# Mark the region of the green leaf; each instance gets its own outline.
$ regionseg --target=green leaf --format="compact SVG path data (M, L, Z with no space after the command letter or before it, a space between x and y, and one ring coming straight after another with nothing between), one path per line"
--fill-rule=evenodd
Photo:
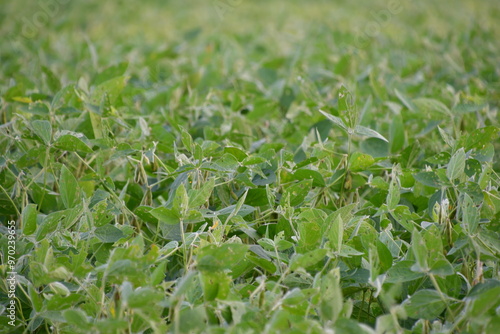
M371 138L375 138L380 139L386 142L389 142L386 138L376 131L360 125L357 125L354 129L354 133L358 135L367 137Z
M283 194L281 199L280 204L284 204L284 200L289 196L290 200L290 206L296 206L302 203L308 194L312 187L312 180L308 179L309 180L304 180L290 186L286 188Z
M428 264L427 260L428 256L428 250L426 245L425 240L417 230L418 229L414 229L412 235L412 243L411 247L417 262L416 264L417 266L415 269L421 272L427 272L429 268L428 269Z
M150 282L151 286L155 286L158 285L164 280L166 272L166 268L167 262L169 260L165 260L158 264L157 266L154 270L150 277Z
M80 134L67 134L63 134L58 136L54 146L62 150L73 152L92 153L92 149L80 138L85 137Z
M482 283L474 287L470 294L467 298L467 315L472 318L476 318L485 316L489 312L493 312L500 304L500 300L498 297L500 294L500 286L492 284L489 284L492 280L490 282Z
M36 241L40 241L44 239L47 235L55 231L58 227L60 222L64 219L66 215L66 211L57 211L59 212L54 212L46 216L44 220L42 222L38 227L36 233Z
M95 235L98 239L104 243L113 243L125 237L125 235L121 230L114 226L109 224L99 227L95 230Z
M202 333L206 328L208 320L207 319L207 313L205 305L201 305L193 308L188 307L181 310L179 316L178 325L175 319L173 324L174 328L179 328L179 333Z
M438 128L440 135L447 145L451 147L452 149L455 145L456 141L449 133L448 134L445 130L438 126Z
M360 252L353 248L347 245L343 244L340 251L339 256L348 258L354 256L360 256L365 254L362 252Z
M413 102L400 92L396 89L395 88L395 93L399 100L411 111L416 111L417 109L417 108L413 103Z
M477 160L483 162L492 162L495 155L495 149L493 143L489 143L484 145L484 148L478 149L474 152L472 153L472 157Z
M88 326L88 321L87 316L84 311L83 311L79 309L68 309L63 312L64 319L65 318L68 323L78 327L79 328L87 328Z
M158 142L158 146L157 147L159 151L167 153L174 153L174 146L175 138L173 134L165 129L161 124L149 124L151 128L151 135L152 139Z
M99 85L102 83L112 79L116 77L120 77L124 74L128 67L128 62L122 62L108 67L102 71L95 77L93 81L93 85Z
M189 198L184 185L182 182L177 188L175 192L175 196L173 200L173 204L172 209L175 212L181 217L183 217L187 212L189 208Z
M294 244L286 240L282 239L275 243L278 251L284 251L292 247L293 247Z
M449 180L453 181L454 180L461 177L464 173L465 167L465 158L466 160L464 149L460 148L451 158L447 168L446 174Z
M43 141L45 145L49 145L51 141L52 135L52 127L50 122L45 120L36 120L31 123L35 134Z
M61 84L59 80L55 74L47 67L42 65L41 68L46 77L46 81L49 88L52 92L58 92L61 88Z
M89 117L91 122L92 130L95 139L100 139L107 138L107 133L105 129L101 115L91 110L89 113Z
M283 305L288 306L296 305L298 306L308 299L306 295L301 289L297 288L293 288L293 289L289 291L284 295L282 300L283 304Z
M390 149L391 153L395 153L401 150L405 143L405 136L404 125L402 116L399 114L393 116L393 119L390 126L389 139L390 145Z
M193 151L193 140L191 136L188 131L187 131L182 127L180 127L181 135L181 139L185 149L192 153Z
M131 308L139 309L143 309L150 306L150 305L155 304L162 300L164 298L162 293L156 290L151 287L139 287L130 294L127 299L127 305Z
M180 218L177 212L177 211L163 207L158 207L148 212L152 215L152 216L156 218L160 221L170 225L176 225L180 223Z
M230 291L230 286L232 282L231 277L224 272L220 271L204 271L200 273L200 278L202 285L204 296L205 301L212 301L216 299L223 300L227 297Z
M275 245L274 241L268 238L261 238L256 242L263 248L269 251L274 251L275 249Z
M303 222L298 225L298 230L300 237L297 247L296 252L299 253L304 253L310 251L319 247L322 237L321 231L320 227L318 223L314 221L307 222Z
M245 257L254 264L262 268L272 274L274 274L275 273L277 269L275 265L269 260L259 257L251 255L248 253Z
M97 332L102 333L113 333L126 331L129 326L129 322L125 320L123 320L112 318L103 318L105 319L100 319L98 320L93 324L96 329Z
M378 254L376 246L372 243L367 243L368 253L368 260L370 271L370 277L369 282L374 283L377 281L377 277L381 274L380 261L379 254Z
M22 214L22 218L23 234L25 235L29 235L33 234L36 230L37 226L37 213L38 215L37 206L34 204L29 203L23 210Z
M75 86L74 84L70 84L59 90L57 92L52 99L51 103L51 107L53 111L54 110L60 111L60 109L70 102L73 98L77 98L75 91Z
M411 270L414 263L413 261L404 260L394 264L387 272L387 277L385 282L390 283L401 283L415 280L424 276L425 274L421 272L416 272Z
M90 102L95 105L100 105L103 99L106 98L110 101L111 104L114 104L125 86L128 80L128 76L120 76L106 81L94 87L91 93L91 98Z
M376 246L380 267L381 273L384 273L392 267L393 261L392 255L386 245L379 240L376 241Z
M79 201L80 193L80 189L77 181L73 174L69 170L65 165L62 165L61 170L59 182L60 191L61 199L65 208L68 209L74 207Z
M231 154L225 153L223 155L215 160L211 163L206 162L201 166L216 170L226 172L234 172L239 165L239 164L238 160Z
M397 181L396 176L393 176L393 178L391 181L387 198L387 205L388 209L392 211L396 208L400 201L400 187Z
M324 259L327 253L327 249L316 249L303 254L295 254L292 259L290 265L290 270L294 271L300 268L307 268L316 264Z
M215 215L220 216L231 215L232 213L232 217L233 217L238 214L242 217L244 217L250 214L255 211L254 207L248 205L242 204L238 209L238 205L232 205L215 212ZM243 201L240 203L244 203Z
M362 141L360 146L362 151L376 158L386 157L389 156L389 144L385 141L380 139L374 138L369 138L363 141Z
M279 109L275 101L269 99L263 98L257 98L253 104L253 110L245 116L251 121L259 121L266 118L270 115L274 116L277 115L273 112Z
M482 169L481 163L477 160L473 159L467 159L465 167L465 172L468 177L478 176L481 175Z
M260 186L272 184L276 182L276 176L275 172L272 169L266 168L261 170L263 175L261 175L261 173L255 175L252 180L252 183L258 186Z
M440 188L441 186L441 182L439 178L436 174L437 173L433 172L429 171L430 172L420 172L414 175L415 180L416 180L424 185L429 186L435 188Z
M421 319L432 320L438 317L444 311L446 307L446 303L441 299L441 297L437 291L424 289L425 290L419 290L403 303L405 309L409 317L416 319Z
M252 188L254 189L249 189L248 192L247 196L245 200L245 204L256 207L264 206L269 204L268 201L267 196L266 189L262 188Z
M325 186L325 182L323 177L318 171L302 168L304 169L299 169L294 172L292 176L292 179L296 179L294 180L300 181L308 179L312 180L312 186L315 187L323 187Z
M276 201L276 197L275 195L269 186L269 184L266 184L266 195L268 202L268 203L271 208L275 208L274 207Z
M46 148L42 146L37 146L39 147L34 147L29 150L17 160L16 165L19 168L24 168L33 166L39 164L43 164L45 160L46 152Z
M246 197L248 193L248 189L240 198L234 208L226 219L226 223L228 222L239 213L242 208L243 208ZM245 215L241 214L242 217Z
M53 295L49 301L47 303L47 310L50 311L55 311L68 309L72 307L74 305L79 303L83 298L82 294L78 294L74 293L67 296L61 295Z
M443 114L445 115L449 115L450 111L448 107L441 102L437 100L429 98L417 98L412 100L413 104L416 106L419 111L424 112L441 114L441 118Z
M244 166L249 166L263 163L267 161L266 159L260 156L256 155L252 155L243 159L242 164Z
M52 292L53 292L57 295L61 295L66 296L70 295L70 292L68 288L63 284L59 282L53 282L49 284L49 286Z
M444 258L443 258L433 263L430 269L430 273L435 275L442 276L446 276L453 275L455 272L453 266Z
M178 299L183 297L187 292L196 288L197 288L197 282L198 284L197 276L198 276L196 271L190 271L186 273L185 272L184 276L180 277L175 287L175 289L172 295L173 297Z
M290 87L285 87L279 101L280 107L283 114L286 114L291 105L295 99L295 95L293 89Z
M200 211L196 210L188 210L188 211L183 218L183 222L189 224L196 223L200 222L205 220L204 219L203 215Z
M311 223L313 223L318 224L321 228L322 233L326 231L329 226L330 222L325 222L328 216L327 215L324 211L319 209L313 208L302 208L301 212L297 218L299 223L299 224L304 221ZM339 213L338 212L340 209L335 212L335 213Z
M479 223L480 218L479 211L476 206L471 197L466 193L464 193L462 203L462 220L465 228L469 235L474 235L477 231Z
M356 320L345 318L339 318L335 323L334 329L335 333L347 333L368 334L372 334L374 333L373 329ZM380 323L378 322L380 315L377 319L377 324ZM346 306L345 304L344 309L345 311ZM391 329L396 328L392 327ZM389 332L391 331L386 331Z
M226 270L231 270L238 265L238 263L244 259L249 247L248 245L240 244L224 244L218 248L216 245L209 245L202 248L198 251L198 264L197 266L200 271L216 272Z
M481 128L475 130L468 135L465 142L465 148L467 152L471 149L481 149L485 148L486 144L490 143L497 139L500 135L500 128L493 126L489 126Z
M343 222L341 216L342 215L337 215L330 226L329 232L328 233L329 243L333 251L337 253L340 253L342 245L344 229Z
M36 312L40 312L42 311L43 303L42 299L39 294L35 289L31 283L29 283L28 286L28 292L31 303L31 304Z
M370 86L372 90L378 98L379 99L384 101L388 99L387 90L386 86L384 81L380 79L381 75L380 71L376 70L370 70L369 76L369 80Z
M364 171L366 170L375 163L374 159L371 155L365 154L358 152L354 152L351 156L349 160L349 165L351 170L356 172L359 171Z
M233 156L240 162L244 161L248 158L248 154L246 152L239 148L230 146L226 146L225 148L224 146L224 152L229 154Z
M323 114L326 117L332 122L347 132L348 130L348 129L344 122L341 118L334 116L321 110L318 111Z
M461 193L469 195L475 205L478 206L482 203L485 197L483 191L480 186L480 185L474 182L467 181L458 185L458 189Z
M421 232L427 251L429 255L428 260L429 265L434 265L434 262L441 260L444 256L443 257L444 251L443 242L441 237L439 228L435 225L430 225L426 230Z
M110 211L108 208L108 204L106 200L102 200L97 203L92 209L93 216L94 220L94 225L97 227L103 226L111 222L114 216Z
M353 128L358 122L358 118L359 116L354 104L354 99L350 91L343 85L339 88L338 95L338 109L341 116L344 121L347 121L347 128Z
M334 323L339 316L342 310L343 306L343 297L342 290L340 286L340 272L339 268L335 268L322 277L321 277L319 281L320 295L319 314L324 321L331 321Z
M463 113L461 114L476 112L476 111L480 111L482 109L487 105L483 104L465 103L464 103L459 103L452 108L453 113Z
M426 161L432 164L437 164L444 165L448 163L451 158L451 154L445 151L443 152L441 152L431 157L426 159Z

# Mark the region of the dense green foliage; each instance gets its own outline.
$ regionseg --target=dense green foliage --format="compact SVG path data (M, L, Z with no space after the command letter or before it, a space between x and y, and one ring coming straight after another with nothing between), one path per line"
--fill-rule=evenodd
M21 333L494 333L500 326L500 186L498 154L500 90L500 10L496 1L372 1L364 5L349 1L134 1L50 1L33 2L13 1L0 5L0 226L1 234L0 333ZM8 261L9 222L16 221L15 260ZM9 298L8 272L16 271L15 299ZM16 326L8 325L8 304L15 300Z

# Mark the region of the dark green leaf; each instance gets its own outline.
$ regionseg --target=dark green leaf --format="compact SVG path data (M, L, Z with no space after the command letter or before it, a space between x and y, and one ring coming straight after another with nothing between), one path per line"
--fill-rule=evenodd
M125 237L125 235L121 230L114 226L109 224L99 227L95 230L95 234L98 239L104 243L113 243L119 240L124 237Z

